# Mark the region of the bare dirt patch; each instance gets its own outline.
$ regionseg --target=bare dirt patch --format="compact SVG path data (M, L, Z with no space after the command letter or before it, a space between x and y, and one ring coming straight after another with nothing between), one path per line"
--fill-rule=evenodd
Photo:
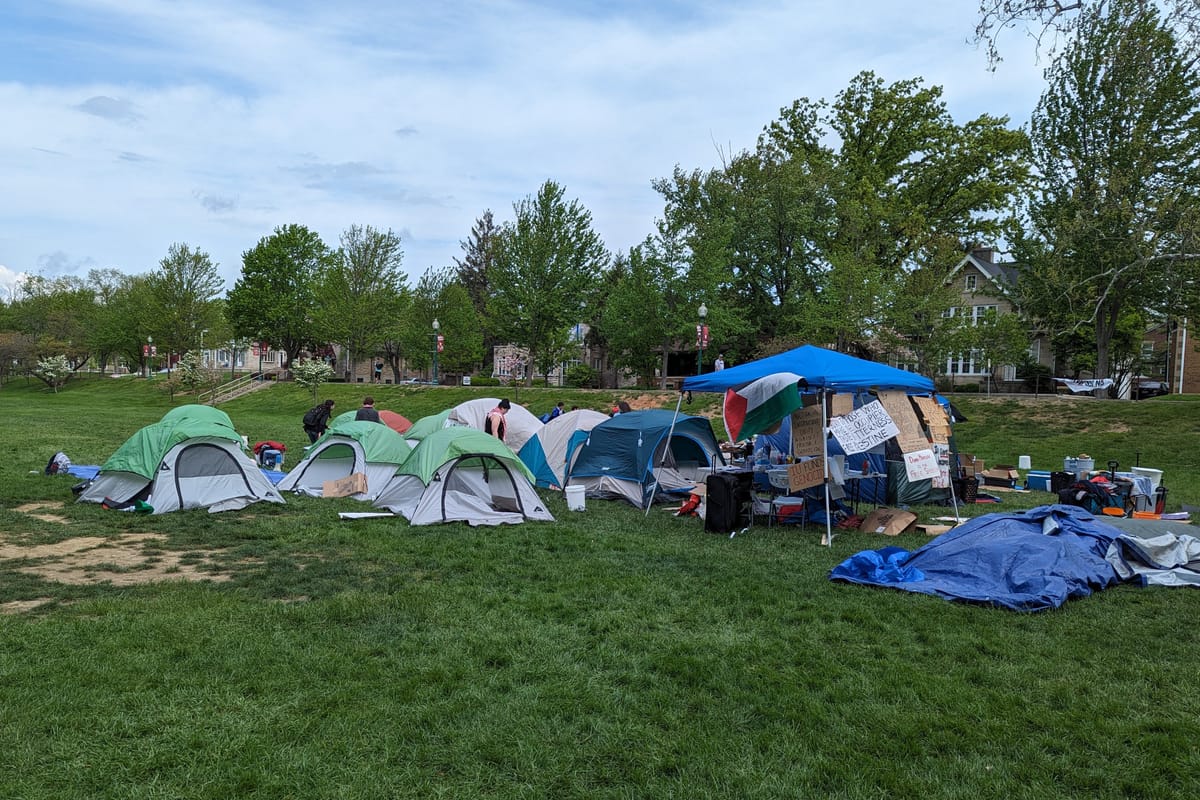
M69 519L55 514L39 513L47 509L62 509L63 503L30 503L14 508L15 511L26 514L42 521L64 524L69 524Z
M0 532L0 563L15 561L29 562L16 567L17 571L66 585L86 585L100 583L127 586L174 580L223 582L232 579L230 574L212 569L214 551L194 550L184 552L162 549L165 535L154 533L129 533L113 538L89 536L71 538L52 544L26 545ZM62 508L60 503L31 503L15 509L36 518L65 523L69 521L55 515L36 513L47 509ZM49 597L0 603L0 613L19 613L49 602Z

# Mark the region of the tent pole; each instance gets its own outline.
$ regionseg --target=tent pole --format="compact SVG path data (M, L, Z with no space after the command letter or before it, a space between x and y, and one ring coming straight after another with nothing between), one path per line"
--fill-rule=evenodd
M677 402L677 404L668 433L667 446L670 447L670 442L673 435L673 430L681 407L684 394L680 391ZM646 503L646 507L644 517L648 517L649 511L653 504L653 498L656 494L658 483L658 474L656 470L654 478L654 481L650 495L650 501ZM665 462L665 451L664 453L664 464Z
M827 422L826 386L822 386L819 398L821 406L821 423L824 465L824 501L827 532L826 533L825 542L831 549L833 540L831 517L831 502L829 485L830 479Z

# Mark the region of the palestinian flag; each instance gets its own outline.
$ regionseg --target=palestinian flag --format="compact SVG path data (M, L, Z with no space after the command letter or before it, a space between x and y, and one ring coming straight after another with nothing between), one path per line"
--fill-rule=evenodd
M726 430L731 442L741 441L771 428L786 416L802 407L802 400L797 385L802 376L787 371L766 376L737 388L728 389L725 394L723 413Z

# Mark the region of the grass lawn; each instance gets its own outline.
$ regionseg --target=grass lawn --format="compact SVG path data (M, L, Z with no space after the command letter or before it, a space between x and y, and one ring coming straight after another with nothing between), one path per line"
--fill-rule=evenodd
M289 496L287 505L258 504L240 512L139 516L71 502L74 479L40 474L48 458L60 448L77 464L100 464L130 433L160 417L173 403L143 379L95 379L52 394L17 380L0 393L0 722L0 797L9 798L982 798L1190 798L1200 793L1199 592L1123 585L1048 613L1022 614L828 581L828 570L854 552L893 544L915 550L927 538L846 533L822 548L817 528L759 527L733 539L705 534L699 521L589 499L585 513L570 513L558 493L543 492L558 522L485 529L457 525L409 528L402 518L341 522L338 510L365 510L354 500ZM1200 398L1164 398L1135 404L1045 397L1034 402L962 396L954 402L971 419L957 427L958 446L996 465L1028 453L1037 469L1059 469L1066 454L1163 468L1171 508L1200 503ZM244 435L285 442L293 466L307 441L298 422L313 397L284 383L224 406ZM356 407L364 391L414 420L491 388L330 386L339 411ZM514 398L540 414L558 402L606 410L619 394L522 388ZM1005 494L1003 505L971 507L969 514L1041 505L1049 493ZM685 411L719 413L719 397L699 396ZM919 508L925 520L949 509Z

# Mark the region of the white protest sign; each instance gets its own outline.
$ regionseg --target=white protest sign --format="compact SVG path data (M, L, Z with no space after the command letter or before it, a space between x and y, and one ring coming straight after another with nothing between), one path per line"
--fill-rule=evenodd
M874 400L849 414L830 420L830 429L847 455L863 452L897 435L899 431L895 423L878 400Z
M932 449L927 449L903 454L904 458L907 478L909 482L930 479L936 480L942 476L937 457Z

